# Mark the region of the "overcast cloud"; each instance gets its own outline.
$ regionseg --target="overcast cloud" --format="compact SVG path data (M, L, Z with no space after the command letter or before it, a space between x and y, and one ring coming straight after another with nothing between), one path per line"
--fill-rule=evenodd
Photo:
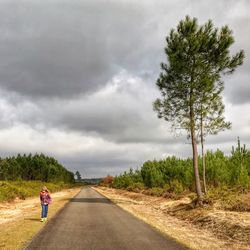
M219 27L226 24L233 29L235 40L232 53L244 48L247 55L243 66L237 70L235 74L225 78L224 98L226 106L226 116L233 124L232 130L207 138L207 148L215 150L219 148L229 153L238 136L250 147L250 119L248 115L250 107L250 63L249 59L250 49L249 41L250 37L250 2L246 0L233 1L229 0L219 1L177 0L133 1L125 0L115 1L93 0L89 1L77 0L0 0L0 137L0 152L2 156L31 152L42 152L56 157L69 169L73 171L79 170L84 177L101 176L108 174L117 174L131 167L140 167L143 162L150 159L159 159L173 154L183 158L191 155L191 149L185 134L176 136L170 132L170 125L159 119L152 109L152 103L159 94L155 84L160 71L160 63L166 60L163 51L165 39L171 28L175 28L179 21L187 15L197 17L200 24L210 19Z

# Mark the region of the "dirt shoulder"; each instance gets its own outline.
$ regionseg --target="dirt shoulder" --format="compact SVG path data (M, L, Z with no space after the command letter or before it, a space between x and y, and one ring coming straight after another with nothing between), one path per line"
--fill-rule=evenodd
M189 198L185 198L178 200L174 200L158 197L149 196L138 193L129 192L124 190L120 190L102 187L95 187L94 189L102 194L124 209L166 234L192 249L207 250L219 249L226 250L250 250L250 212L232 212L215 209L201 208L197 209L193 209L189 206L190 200Z
M0 249L22 249L25 245L45 224L40 222L40 213L41 209L39 197L33 198L35 197L24 200L15 199L15 201L7 203L0 203ZM52 193L53 203L49 207L48 220L54 216L69 200L69 199L77 194L80 190L80 188L75 188L73 189L69 189L54 193Z

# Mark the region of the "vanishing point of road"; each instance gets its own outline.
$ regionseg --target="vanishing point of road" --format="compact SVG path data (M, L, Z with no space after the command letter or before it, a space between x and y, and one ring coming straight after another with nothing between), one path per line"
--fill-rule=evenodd
M26 250L37 249L68 249L75 250L79 249L88 250L184 250L186 248L160 233L150 226L122 209L109 200L90 188L83 188L78 195L71 199L69 203L53 218L45 226L31 242L27 247Z

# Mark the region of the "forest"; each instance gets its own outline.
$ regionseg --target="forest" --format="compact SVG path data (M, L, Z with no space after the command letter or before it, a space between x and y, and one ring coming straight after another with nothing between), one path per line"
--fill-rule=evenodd
M131 169L127 172L115 177L110 183L114 188L123 188L135 191L145 189L152 189L158 194L160 194L167 191L175 193L181 193L185 191L195 191L193 168L193 162L191 158L183 159L172 156L162 160L146 161L140 169L135 170ZM250 150L246 148L246 145L241 146L239 139L236 147L233 146L230 155L225 155L220 149L214 152L210 151L207 151L206 156L206 181L209 188L224 187L229 189L236 188L234 189L245 191L250 190ZM199 172L202 173L202 160L199 156Z
M33 154L25 155L27 154L21 155L19 154L16 156L4 158L0 158L0 181L14 181L18 180L31 181L38 180L44 182L55 182L74 183L74 174L68 170L58 162L55 158L46 156L43 154L39 154L31 155Z

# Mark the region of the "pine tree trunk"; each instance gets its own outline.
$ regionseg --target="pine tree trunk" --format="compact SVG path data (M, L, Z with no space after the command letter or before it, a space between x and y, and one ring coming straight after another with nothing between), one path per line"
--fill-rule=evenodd
M193 153L193 165L195 181L197 197L197 202L200 206L202 203L202 198L203 198L200 181L198 165L198 154L196 137L195 130L194 114L193 111L192 106L190 106L190 112L191 128L190 126L191 132L192 147Z
M205 159L204 144L203 139L201 139L202 153L202 161L203 177L204 193L207 194L207 190L206 179L206 168Z
M205 195L207 193L206 178L206 168L205 159L204 144L203 129L203 118L201 114L201 139L202 156L202 161L203 177L203 183L204 191Z

